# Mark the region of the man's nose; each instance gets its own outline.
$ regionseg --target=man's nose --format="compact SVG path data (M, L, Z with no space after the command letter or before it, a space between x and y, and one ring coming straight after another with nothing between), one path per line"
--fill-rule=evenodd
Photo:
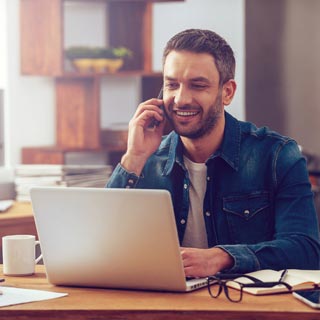
M175 91L174 102L177 107L186 105L190 105L192 102L192 96L190 90L184 86L180 86L179 89L178 89Z

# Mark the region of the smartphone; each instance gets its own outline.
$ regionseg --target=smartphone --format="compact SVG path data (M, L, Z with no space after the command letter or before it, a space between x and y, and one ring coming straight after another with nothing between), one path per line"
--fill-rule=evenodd
M313 308L315 308L320 309L320 291L319 289L317 290L298 290L293 292L292 295L296 298L300 300Z
M158 120L154 119L153 119L149 127L151 128L159 126L160 122ZM163 90L162 87L159 93L157 98L159 99L163 99ZM164 105L162 105L158 107L161 109L164 110Z

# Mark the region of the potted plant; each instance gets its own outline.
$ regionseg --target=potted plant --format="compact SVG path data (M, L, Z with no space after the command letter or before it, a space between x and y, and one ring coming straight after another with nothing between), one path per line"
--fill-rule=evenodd
M116 47L111 49L111 54L112 56L108 66L109 72L113 73L123 66L125 57L126 58L130 58L132 55L132 51L125 47Z
M74 66L81 72L87 72L91 70L93 59L95 58L95 54L91 47L83 46L73 46L66 49L65 52L66 57L71 60Z
M65 50L65 54L68 59L70 59L77 69L81 72L87 72L93 70L98 73L103 72L108 72L113 73L120 69L124 63L124 59L132 56L132 51L124 47L92 47L78 46L74 46Z
M123 58L121 59L128 58L132 57L132 53L133 54L131 50L125 47L116 47L112 49L112 51L113 55L117 58Z
M95 57L93 63L93 68L95 72L104 72L109 71L109 68L110 60L113 57L112 48L102 47L97 47L93 49L95 53Z
M103 63L108 72L113 73L117 72L123 65L124 63L124 59L132 56L132 51L124 47L107 47L105 48L101 48L100 53L100 57L103 61Z

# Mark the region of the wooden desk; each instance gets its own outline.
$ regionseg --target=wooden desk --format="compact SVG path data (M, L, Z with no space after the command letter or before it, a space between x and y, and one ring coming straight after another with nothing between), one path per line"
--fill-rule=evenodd
M284 294L259 297L245 294L241 303L230 303L223 294L217 299L209 298L206 288L190 293L168 293L85 288L55 287L47 282L44 271L44 266L37 266L37 271L34 276L26 277L6 277L5 285L69 293L67 297L0 308L0 320L8 320L12 319L19 320L35 319L40 320L44 319L49 320L57 319L78 320L120 319L149 320L163 319L186 320L190 319L205 320L211 319L220 320L239 320L243 319L248 320L256 319L263 320L271 319L276 320L312 320L320 319L320 312L305 305L288 294Z
M0 250L2 246L2 240L1 242L2 237L6 235L21 234L28 234L37 235L31 204L27 202L25 203L19 203L15 202L11 208L4 212L0 212Z

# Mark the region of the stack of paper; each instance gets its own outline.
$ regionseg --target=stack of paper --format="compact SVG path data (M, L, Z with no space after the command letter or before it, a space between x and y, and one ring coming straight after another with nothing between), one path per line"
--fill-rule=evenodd
M30 201L30 196L29 192L31 187L40 186L83 187L104 187L108 180L112 171L112 167L107 165L18 165L15 170L15 179L16 201Z

